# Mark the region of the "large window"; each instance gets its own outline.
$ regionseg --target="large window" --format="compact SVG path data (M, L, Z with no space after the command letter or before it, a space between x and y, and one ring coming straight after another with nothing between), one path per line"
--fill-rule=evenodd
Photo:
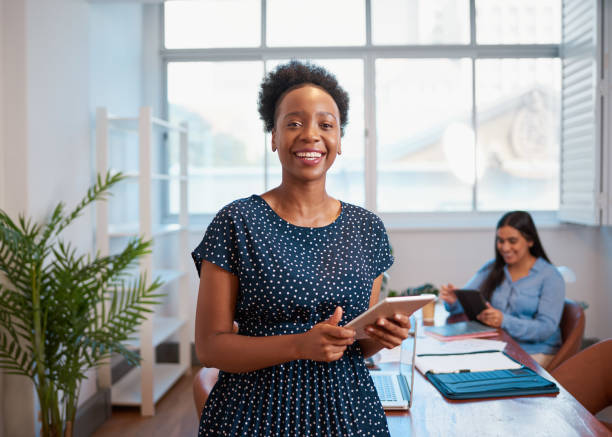
M519 209L554 211L559 208L560 0L312 0L203 0L166 2L164 8L162 59L166 67L168 114L171 120L190 123L190 184L189 203L192 214L208 217L229 201L273 188L281 181L277 156L272 153L256 109L258 86L264 74L288 59L310 60L331 70L351 95L349 122L343 141L343 152L328 175L328 191L334 196L384 214L391 213L407 217L411 214L436 212L473 213Z

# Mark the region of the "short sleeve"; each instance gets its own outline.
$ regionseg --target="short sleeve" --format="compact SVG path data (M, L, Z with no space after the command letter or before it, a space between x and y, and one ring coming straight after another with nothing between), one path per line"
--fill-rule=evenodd
M382 221L377 216L376 219L373 223L373 239L374 247L373 245L374 260L374 277L377 277L390 268L394 261L391 248L386 230Z
M200 275L203 260L208 261L235 275L238 275L239 267L239 252L236 225L236 220L231 213L231 207L227 206L218 213L208 227L202 240L198 246L191 253L198 275Z

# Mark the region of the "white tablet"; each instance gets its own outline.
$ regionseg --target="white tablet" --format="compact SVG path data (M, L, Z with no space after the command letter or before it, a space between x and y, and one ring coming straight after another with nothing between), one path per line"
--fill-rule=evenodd
M390 318L396 313L401 313L410 316L417 310L430 302L435 301L435 295L431 294L423 294L415 296L388 297L373 306L349 322L345 327L354 329L356 333L355 339L360 339L369 337L364 330L367 325L374 324L378 318Z

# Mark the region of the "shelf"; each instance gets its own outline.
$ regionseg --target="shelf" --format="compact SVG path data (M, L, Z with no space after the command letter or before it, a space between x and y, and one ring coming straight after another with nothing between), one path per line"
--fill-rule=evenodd
M110 238L123 237L136 236L141 234L138 223L117 224L109 225L109 230L108 234ZM153 237L178 232L184 229L178 224L172 223L174 224L169 224L154 226L152 234Z
M169 337L175 333L186 324L186 320L174 317L154 316L153 321L153 346L154 348L160 344ZM140 349L140 341L139 337L134 339L130 340L123 343L125 346L131 349Z
M139 406L142 404L141 387L141 368L135 367L116 383L111 387L111 399L112 405L131 406ZM153 367L153 403L155 404L172 386L182 375L187 370L187 366L181 366L180 364L164 363L162 364L155 364Z
M96 149L98 174L118 173L118 167L122 167L126 185L115 193L126 197L127 202L121 202L102 208L97 208L97 224L98 251L105 256L118 251L126 242L119 239L141 237L148 239L159 238L169 244L180 253L188 253L186 233L188 212L186 202L188 191L188 130L186 124L178 125L153 117L152 107L141 107L138 117L125 117L109 116L106 108L99 108L96 112ZM122 290L121 282L126 281L126 289L146 271L148 283L157 277L164 285L172 284L163 291L168 291L163 307L146 306L154 312L143 322L132 340L124 342L124 348L139 350L143 358L139 366L132 369L118 381L113 383L109 364L101 366L99 372L100 387L111 388L112 405L139 406L141 414L147 416L156 414L154 405L183 374L190 369L190 345L187 326L192 317L187 290L183 290L188 261L183 257L169 258L160 252L158 256L144 256L110 286ZM171 166L159 167L156 155L158 151L154 146L160 133L169 130L178 131L178 161ZM179 364L156 363L156 347L174 337L179 342ZM179 196L179 213L171 223L161 215L163 203L169 199L162 197L160 189L171 190ZM117 224L110 223L115 208L130 208L129 219L113 219ZM137 135L121 136L108 133L115 129L133 132ZM131 150L124 155L124 145ZM155 270L154 265L166 267ZM117 166L109 169L109 163ZM136 155L134 145L138 146Z

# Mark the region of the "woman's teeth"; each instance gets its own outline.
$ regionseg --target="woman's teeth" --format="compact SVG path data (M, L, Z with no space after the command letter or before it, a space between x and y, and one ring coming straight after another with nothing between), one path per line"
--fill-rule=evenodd
M314 160L319 158L323 155L321 153L317 152L299 152L295 154L297 155L295 156L309 160Z

